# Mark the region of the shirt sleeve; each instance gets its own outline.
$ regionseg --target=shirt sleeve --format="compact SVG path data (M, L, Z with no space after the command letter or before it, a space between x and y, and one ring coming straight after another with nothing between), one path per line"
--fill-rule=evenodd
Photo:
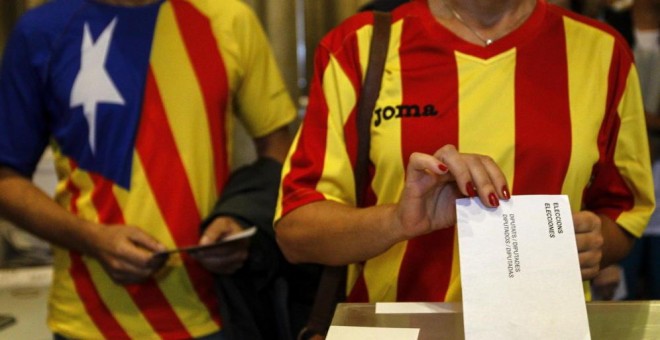
M237 107L238 117L242 120L250 134L255 137L261 137L275 130L292 122L296 116L296 110L283 80L277 64L274 58L270 44L257 18L249 8L245 7L234 19L233 30L240 54L240 79L235 96Z
M49 140L48 121L44 105L43 86L37 65L45 58L41 52L48 45L38 39L33 39L28 36L29 29L24 29L24 22L19 22L16 29L12 32L5 49L0 70L0 164L10 167L22 174L29 177L33 172Z
M282 216L302 205L321 200L331 200L351 205L355 204L355 185L353 175L357 147L356 142L355 112L357 93L361 83L361 69L358 59L357 43L349 37L344 39L336 36L346 37L346 34L335 31L325 38L317 50L314 63L314 75L310 88L310 99L305 116L283 168L283 174L278 204L276 212L276 221Z
M607 215L634 236L641 236L655 207L648 140L638 75L629 51L621 46L614 53L611 81L611 99L608 105L607 120L604 126L605 134L600 134L605 137L599 142L605 144L605 154L601 161L595 166L590 186L585 190L585 202L586 208L600 214Z

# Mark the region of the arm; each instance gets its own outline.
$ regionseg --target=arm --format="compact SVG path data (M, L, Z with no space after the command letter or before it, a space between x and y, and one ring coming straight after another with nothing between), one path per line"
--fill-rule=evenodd
M384 205L361 209L330 201L318 201L298 208L285 216L276 225L276 234L278 243L288 260L293 263L321 263L329 265L339 265L362 261L376 256L385 251L394 244L405 239L400 230L395 225L395 205Z
M632 72L634 65L630 54L622 52L616 62L621 65L618 81L610 86L621 93L621 97L607 108L607 114L621 122L616 128L603 131L602 138L608 142L600 160L593 168L590 181L584 192L582 205L585 210L574 215L576 234L583 279L587 280L595 277L599 270L617 262L624 258L630 251L636 238L641 236L656 205L654 196L647 129L651 132L659 130L660 122L651 115L645 114L639 87L628 85L640 83L636 72Z
M603 255L599 267L604 268L610 265L618 262L628 255L634 244L636 238L621 227L608 217L604 215L599 215L602 222L602 227L603 243L602 247L603 251Z
M55 244L93 257L99 260L109 275L118 283L133 283L141 281L155 272L164 263L152 260L153 252L165 249L157 241L136 227L115 225L111 226L104 226L91 222L83 220L71 214L56 203L28 180L9 168L0 166L0 203L0 214L17 225L34 234Z
M256 162L235 171L230 178L218 203L202 225L203 234L200 240L199 244L210 244L252 225L257 225L259 231L253 239L253 244L248 240L233 242L230 245L195 254L195 258L207 269L218 274L230 274L243 267L247 259L253 270L268 271L276 266L262 265L279 256L274 239L272 228L272 218L277 196L282 161L285 157L291 141L291 136L286 125L263 137L255 139L257 151L259 158Z
M281 218L276 227L278 242L288 260L292 262L314 262L332 265L339 265L363 261L379 255L396 243L443 228L455 226L455 200L461 197L478 195L486 206L494 207L499 205L499 199L509 199L506 179L492 159L480 155L459 154L453 146L447 145L432 155L416 153L412 154L406 170L405 188L398 203L359 209L331 201L318 201L298 208Z
M265 136L255 139L256 150L259 158L267 157L275 160L281 164L285 159L290 146L291 145L292 137L288 126L284 126Z
M38 188L28 179L6 167L0 167L0 190L3 194L0 198L0 213L14 223L32 233L58 245L82 253L90 253L89 240L95 236L95 229L92 224L77 218L62 208Z

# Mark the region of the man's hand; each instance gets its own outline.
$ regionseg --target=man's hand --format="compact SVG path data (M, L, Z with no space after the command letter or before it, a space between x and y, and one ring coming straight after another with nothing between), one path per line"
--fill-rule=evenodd
M249 238L233 241L222 246L191 252L191 256L197 260L208 270L217 274L231 274L242 267L249 255L249 246L250 242ZM206 245L214 243L230 235L243 231L242 227L233 219L228 217L218 217L210 224L200 239L199 245Z
M141 282L151 276L163 266L167 257L153 257L155 252L164 251L165 247L142 230L133 226L119 225L99 226L91 244L89 253L99 261L107 273L116 284L132 284Z
M573 214L573 219L582 278L584 280L590 280L597 276L600 269L600 265L603 254L603 249L604 239L601 231L602 225L601 218L592 212L588 211L583 211Z

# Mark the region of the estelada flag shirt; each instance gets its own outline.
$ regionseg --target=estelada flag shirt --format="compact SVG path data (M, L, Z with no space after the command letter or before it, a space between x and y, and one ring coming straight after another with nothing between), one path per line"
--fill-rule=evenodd
M288 124L295 118L295 110L270 52L268 43L257 19L245 4L232 0L169 0L139 7L117 7L89 0L58 0L49 2L23 16L6 46L0 78L0 163L30 177L47 144L53 147L59 181L56 192L57 202L80 218L105 224L127 224L138 226L170 248L198 244L200 221L208 214L221 193L229 172L233 146L231 137L236 118L240 119L251 136L260 137ZM139 338L191 338L213 333L221 328L218 304L210 274L186 255L172 257L163 272L141 284L123 286L113 283L97 260L55 246L55 267L48 322L53 331L69 338Z
M408 159L413 152L433 153L442 146L453 143L460 152L488 155L500 166L514 195L535 194L568 194L573 211L588 210L609 216L631 234L640 236L655 205L650 171L648 145L638 79L632 56L623 39L611 27L538 0L531 16L517 29L485 48L464 41L436 21L424 0L416 0L398 7L393 13L390 39L380 92L372 117L368 204L397 203L403 190ZM353 170L357 153L356 124L357 103L366 71L373 19L372 13L362 13L348 19L324 38L318 47L307 112L285 165L276 220L302 205L321 200L330 200L355 205ZM349 301L460 301L461 289L455 228L447 228L396 244L382 254L363 263L350 266L347 287Z

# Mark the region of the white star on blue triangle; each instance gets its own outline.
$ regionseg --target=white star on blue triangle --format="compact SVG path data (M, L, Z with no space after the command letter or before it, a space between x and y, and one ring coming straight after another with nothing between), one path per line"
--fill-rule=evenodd
M95 43L93 42L88 23L84 27L84 34L81 47L81 66L74 81L71 93L70 106L72 108L82 105L84 114L88 124L88 131L89 144L93 154L96 148L96 119L97 103L103 103L125 105L124 99L117 89L105 68L105 64L111 39L116 25L117 19L115 18L103 31Z

